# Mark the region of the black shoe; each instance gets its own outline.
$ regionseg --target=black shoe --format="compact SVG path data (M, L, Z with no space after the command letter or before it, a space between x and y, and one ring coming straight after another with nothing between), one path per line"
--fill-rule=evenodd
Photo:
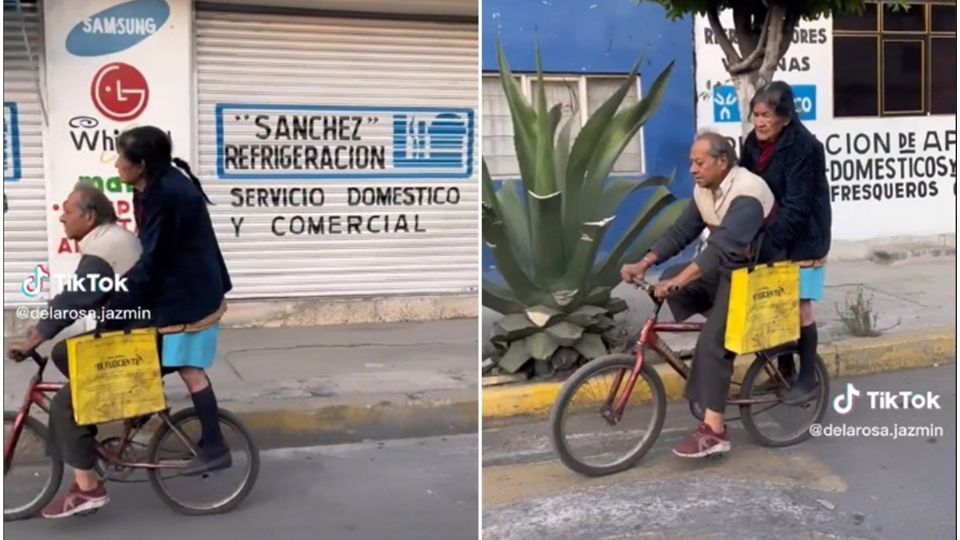
M819 386L816 382L808 383L799 381L783 396L783 403L787 405L802 405L816 398L818 394Z
M205 456L201 451L201 455L194 457L180 470L180 474L184 476L194 476L216 471L228 469L232 466L232 456L229 450L226 450L218 456L213 457Z

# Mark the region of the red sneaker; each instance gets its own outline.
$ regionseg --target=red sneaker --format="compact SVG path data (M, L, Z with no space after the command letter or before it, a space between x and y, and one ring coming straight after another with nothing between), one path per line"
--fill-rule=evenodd
M67 493L56 498L42 510L41 516L48 519L59 519L94 511L106 505L110 500L103 482L98 482L97 486L91 491L82 491L75 482Z
M697 429L690 435L679 442L673 449L673 453L680 457L689 458L701 458L709 455L727 452L731 449L731 446L725 426L722 433L715 432L710 426L705 423L701 423Z

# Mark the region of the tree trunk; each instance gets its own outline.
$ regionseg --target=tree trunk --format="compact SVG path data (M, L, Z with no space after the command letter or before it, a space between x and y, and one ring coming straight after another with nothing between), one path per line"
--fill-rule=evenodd
M752 124L750 120L750 102L759 87L757 72L752 72L736 75L731 75L738 97L742 137L744 138L748 135L752 128Z
M753 5L749 9L739 5L734 6L734 24L739 46L739 52L728 38L719 18L719 2L711 1L707 10L708 21L726 58L726 67L737 92L743 137L751 130L749 103L758 89L772 81L779 62L789 48L794 31L800 19L800 14L796 7L783 0L770 0L766 6Z

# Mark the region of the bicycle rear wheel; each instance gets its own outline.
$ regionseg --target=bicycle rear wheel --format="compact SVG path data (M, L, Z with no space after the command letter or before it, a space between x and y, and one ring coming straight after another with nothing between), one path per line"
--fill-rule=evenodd
M230 468L195 476L182 476L178 468L149 469L150 484L165 503L178 512L190 515L205 515L223 513L232 510L243 501L253 488L259 473L259 451L250 434L237 417L228 411L219 409L220 427L227 445L230 449L233 464ZM150 463L182 463L194 457L198 451L201 432L200 420L192 407L175 414L158 428L149 444L147 453Z
M785 381L776 371L784 372L775 360L764 354L758 354L745 375L740 398L746 400L755 400L756 403L739 406L743 427L757 443L769 447L783 447L797 444L811 437L809 429L812 424L821 422L825 414L829 401L829 375L823 360L817 354L815 371L818 384L816 397L804 404L792 406L783 404L781 398L786 392L799 370L799 352L789 351L779 355L779 362L794 362L794 370L787 370L792 376L791 380Z
M612 407L626 392L627 381L636 361L634 355L622 354L599 358L583 366L567 380L551 410L550 420L552 437L555 449L562 462L573 471L589 476L599 476L619 472L633 467L653 445L663 425L666 409L666 398L662 382L651 364L645 362L621 417L615 420L610 417Z
M59 489L62 479L64 466L62 461L47 455L46 445L49 437L46 427L36 418L28 416L25 420L22 430L14 448L11 463L4 463L4 504L3 513L4 521L20 520L37 515L52 499ZM8 444L11 439L16 413L11 411L4 411L4 443Z

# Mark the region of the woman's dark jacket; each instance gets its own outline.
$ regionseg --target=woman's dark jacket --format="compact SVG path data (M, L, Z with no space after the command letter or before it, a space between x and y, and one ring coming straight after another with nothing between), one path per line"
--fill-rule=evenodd
M778 138L770 161L762 171L758 171L758 163L762 150L753 131L749 134L744 143L740 165L759 175L766 181L774 195L779 206L778 214L767 227L762 251L766 257L797 261L816 260L826 257L830 249L832 216L830 202L830 195L826 172L824 147L806 127L794 120L785 127Z
M232 284L216 238L205 198L198 187L179 170L171 166L148 181L143 192L134 193L134 208L139 237L143 248L141 258L126 275L127 293L115 295L111 308L142 308L151 310L150 324L160 327L195 322L217 311Z

